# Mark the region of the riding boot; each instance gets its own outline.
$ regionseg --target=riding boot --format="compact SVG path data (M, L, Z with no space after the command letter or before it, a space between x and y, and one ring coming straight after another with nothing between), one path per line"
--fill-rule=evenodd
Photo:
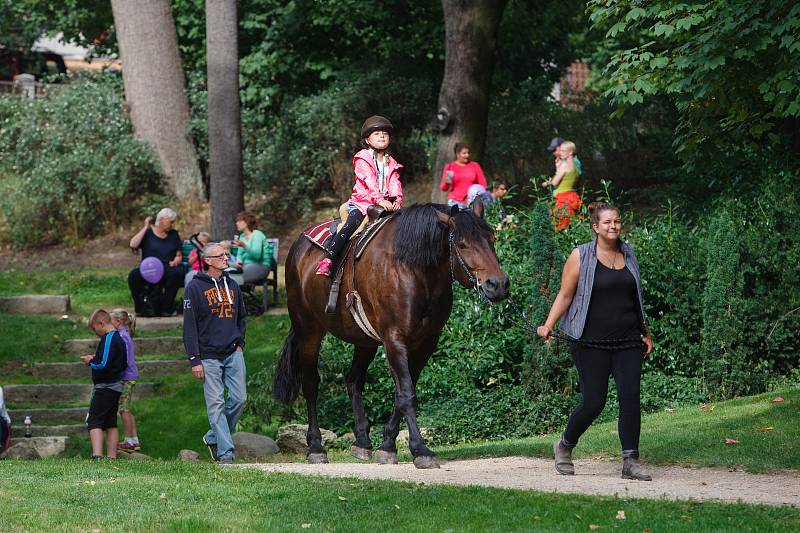
M555 467L558 473L562 475L574 475L574 464L571 456L572 452L572 448L565 445L562 438L557 441L554 444Z
M638 462L638 457L626 457L623 460L622 479L628 479L644 481L651 481L652 477L641 468Z

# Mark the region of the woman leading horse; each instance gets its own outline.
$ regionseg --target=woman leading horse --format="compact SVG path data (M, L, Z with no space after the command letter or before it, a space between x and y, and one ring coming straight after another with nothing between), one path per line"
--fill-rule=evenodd
M386 425L376 459L378 463L397 463L396 441L402 416L406 418L409 431L409 445L416 468L438 468L438 463L421 436L416 419L416 383L424 366L435 350L441 332L452 310L452 281L478 291L491 301L499 301L507 296L510 284L508 276L502 271L493 247L494 233L483 219L483 205L478 201L472 210L460 210L429 204L412 206L394 214L356 262L347 261L349 270L355 264L355 275L346 269L340 290L346 294L357 289L367 318L381 340L374 340L360 329L341 297L334 314L323 311L332 280L314 274L323 252L303 236L291 246L286 262L286 288L291 327L281 352L272 395L288 404L295 400L301 388L307 404L309 427L307 437L309 463L327 463L327 455L322 445L316 406L319 381L317 366L321 342L326 332L354 345L353 361L346 377L346 386L353 406L355 443L350 452L359 459L370 460L373 451L362 396L367 369L382 343L395 384L394 410Z

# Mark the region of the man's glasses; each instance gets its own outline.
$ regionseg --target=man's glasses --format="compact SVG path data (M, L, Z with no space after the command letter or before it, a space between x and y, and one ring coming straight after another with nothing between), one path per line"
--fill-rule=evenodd
M205 259L215 259L224 257L227 258L231 256L231 254L225 253L218 255L213 255L205 256Z

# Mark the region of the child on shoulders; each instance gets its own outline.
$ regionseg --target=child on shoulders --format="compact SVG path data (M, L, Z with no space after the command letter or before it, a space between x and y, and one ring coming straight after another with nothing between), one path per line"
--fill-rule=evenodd
M383 116L372 116L365 121L361 130L361 143L364 148L356 153L353 160L355 179L352 195L346 205L348 216L346 221L333 238L325 257L319 261L316 274L329 277L333 262L345 247L350 238L364 220L368 207L378 205L389 211L399 210L402 205L402 187L399 177L399 169L404 168L387 152L391 137L394 133L392 124Z

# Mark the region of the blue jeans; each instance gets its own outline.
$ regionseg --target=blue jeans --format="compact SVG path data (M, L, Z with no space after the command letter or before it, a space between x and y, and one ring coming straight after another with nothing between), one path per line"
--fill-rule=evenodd
M465 204L448 198L447 203L448 207L457 206L461 209L463 210L468 209L468 206Z
M217 455L219 459L234 458L234 447L231 434L243 410L246 399L246 373L243 354L240 350L223 359L206 359L201 361L204 371L204 394L206 403L210 429L204 436L207 443L217 445ZM225 398L225 390L226 386L228 390L227 402Z

